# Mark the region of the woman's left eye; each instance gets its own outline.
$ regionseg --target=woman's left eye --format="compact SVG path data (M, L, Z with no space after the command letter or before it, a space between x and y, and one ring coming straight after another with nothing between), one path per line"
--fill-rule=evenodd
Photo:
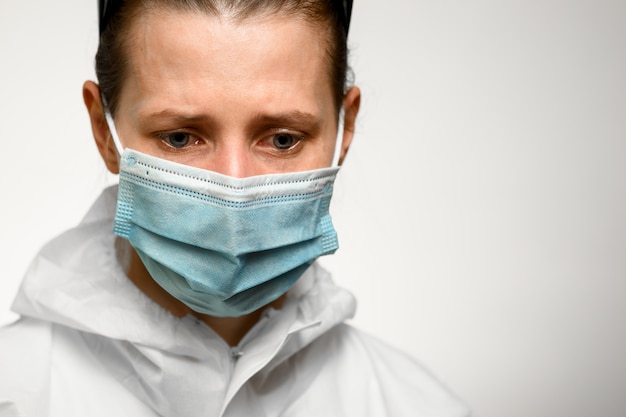
M168 145L174 148L182 148L188 145L192 141L192 137L189 133L181 132L174 132L170 133L163 133L158 136Z
M301 138L297 136L292 134L282 133L277 133L272 138L272 143L275 148L281 150L286 150L291 148L299 142Z

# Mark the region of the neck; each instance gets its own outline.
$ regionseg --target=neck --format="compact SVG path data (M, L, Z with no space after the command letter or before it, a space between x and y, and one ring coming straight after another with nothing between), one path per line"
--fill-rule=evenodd
M177 317L181 318L187 315L193 315L213 329L229 346L236 346L250 329L259 321L263 308L246 315L238 317L217 317L199 313L192 310L186 305L172 296L156 283L149 274L143 263L133 248L129 246L131 253L127 274L130 280L143 292L151 299ZM268 305L275 308L280 308L285 297L284 295Z

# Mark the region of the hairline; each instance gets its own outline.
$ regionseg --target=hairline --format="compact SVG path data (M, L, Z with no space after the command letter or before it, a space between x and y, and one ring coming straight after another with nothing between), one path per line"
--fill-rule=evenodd
M121 78L117 93L117 101L110 110L115 115L124 86L130 72L133 50L137 50L137 45L132 44L138 29L139 20L149 14L155 15L162 12L177 13L201 13L209 17L231 20L237 24L244 24L248 20L255 18L270 19L277 17L281 17L299 20L314 30L320 30L324 33L320 38L324 43L322 59L326 68L326 77L331 91L334 110L338 115L342 103L336 98L335 84L333 78L335 74L332 61L333 49L332 29L325 19L308 16L304 17L303 13L283 7L277 7L239 8L224 6L217 8L207 4L202 7L195 3L179 3L149 2L139 0L120 26L127 31L120 39L119 47L123 61L120 74Z

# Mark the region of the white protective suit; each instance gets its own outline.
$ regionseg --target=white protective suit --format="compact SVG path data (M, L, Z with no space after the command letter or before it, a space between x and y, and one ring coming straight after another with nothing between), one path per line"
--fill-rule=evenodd
M116 237L112 233L116 188L112 187L104 192L81 224L49 243L35 259L24 280L13 306L22 319L0 330L0 416L47 417L92 417L131 416L135 417L266 416L382 416L468 416L468 410L427 372L410 358L344 323L355 312L355 302L351 294L335 286L326 272L316 265L310 268L292 289L281 310L268 309L260 321L235 348L229 347L208 327L193 317L178 319L149 299L127 279L115 248Z

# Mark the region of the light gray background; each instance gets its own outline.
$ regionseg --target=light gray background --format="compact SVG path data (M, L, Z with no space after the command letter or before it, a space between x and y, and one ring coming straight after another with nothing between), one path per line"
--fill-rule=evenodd
M624 417L626 406L626 2L605 0L545 1L456 0L440 1L356 0L351 37L353 65L364 97L356 141L339 179L333 210L342 248L326 262L338 282L355 292L361 304L354 324L392 343L425 363L483 417L582 416ZM10 322L9 305L30 259L46 240L77 222L104 185L110 183L93 144L81 97L82 81L93 76L92 64L97 42L96 0L0 0L0 185L2 190L0 225L0 320Z

